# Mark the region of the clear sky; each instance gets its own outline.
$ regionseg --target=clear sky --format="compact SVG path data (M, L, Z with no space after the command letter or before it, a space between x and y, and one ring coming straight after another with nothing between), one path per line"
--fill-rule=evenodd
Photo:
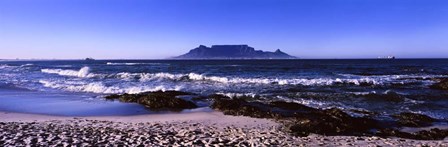
M247 44L259 50L272 51L278 48L290 54L303 58L374 58L378 56L394 55L403 58L448 57L448 0L0 0L0 58L22 58L69 59L91 57L101 59L117 59L130 58L147 59L166 58L182 54L202 44L208 46L218 44Z

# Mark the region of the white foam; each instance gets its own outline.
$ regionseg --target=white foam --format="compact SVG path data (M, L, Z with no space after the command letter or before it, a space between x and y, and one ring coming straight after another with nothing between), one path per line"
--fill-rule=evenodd
M6 65L0 65L0 69L4 69L9 67Z
M168 64L158 63L118 63L108 62L105 64L110 65L127 65L131 66L132 65L166 65Z
M323 108L328 107L329 104L324 102L315 100L299 98L300 99L291 99L287 97L281 96L277 96L276 98L280 100L288 102L292 102L304 105L309 107L318 108Z
M139 74L135 74L123 72L121 73L119 73L115 75L115 77L126 80L130 80L137 77L138 75Z
M375 91L371 91L369 92L347 92L355 95L361 95L362 96L363 95L376 94L378 93Z
M102 93L106 94L123 93L127 93L132 94L151 91L159 91L174 90L178 91L182 89L182 87L178 86L176 86L172 88L168 88L164 86L157 86L153 87L147 86L106 86L100 82L85 83L79 82L56 81L41 80L38 82L40 83L45 87L56 89L58 89L75 92L81 92Z
M374 85L383 84L383 80L382 82L381 79L376 79L367 77L361 78L347 78L343 79L339 78L317 78L313 79L301 78L289 78L285 79L273 78L253 78L231 77L209 76L202 74L193 73L183 74L175 74L167 73L161 72L163 73L119 73L114 76L126 80L134 79L138 79L141 81L162 80L165 79L176 81L188 80L193 81L215 82L219 83L228 84L241 84L239 83L248 84L267 84L290 85L303 85L307 86L318 85L348 84L360 85L364 83L368 83Z
M320 86L325 86L339 84L348 84L361 85L363 84L380 85L387 83L395 82L404 76L393 75L387 76L351 76L347 75L343 78L268 78L270 77L262 78L253 78L233 77L211 76L196 73L176 74L162 72L158 73L131 73L125 72L114 74L107 75L97 74L90 73L88 67L84 67L77 71L73 70L51 69L42 69L42 72L47 73L58 74L64 76L69 76L87 78L96 77L105 78L103 77L112 78L116 78L126 80L138 80L142 82L161 80L184 81L211 82L227 84L266 84L289 85ZM416 76L406 75L406 77L441 77L444 75L434 75ZM405 81L398 81L403 83Z
M14 66L10 66L5 64L1 64L0 67L0 69L4 69L16 67Z
M390 79L394 80L401 79L415 79L417 78L426 79L428 80L434 78L447 78L448 76L448 75L427 75L415 74L397 75L372 75L366 76L362 75L346 74L340 74L338 75L350 78L365 78L382 79Z
M21 67L33 66L35 64L23 64L25 65L21 65Z
M231 98L238 97L250 97L254 98L258 96L257 94L253 93L227 93L226 93L219 92L215 94L218 94L223 95Z
M45 73L56 74L63 76L70 76L75 77L88 78L93 77L96 75L90 73L90 68L88 67L84 67L79 70L80 71L72 70L54 69L41 69L41 72Z
M155 80L163 80L184 81L186 80L193 81L214 82L226 84L267 84L290 85L303 85L307 86L320 85L347 84L351 84L360 85L364 83L370 83L368 84L378 85L391 80L390 78L373 78L369 77L347 78L288 78L284 79L274 78L253 78L231 77L209 76L202 74L194 73L180 74L164 73L166 72L156 73L130 73L124 72L115 74L107 75L96 74L90 73L89 67L83 67L78 71L74 70L52 69L42 69L41 71L45 73L56 74L64 76L68 76L85 78L100 77L114 77L119 79L128 80L133 80L137 79L143 82Z
M147 80L160 79L166 79L177 80L181 80L184 75L180 74L175 74L165 73L161 72L163 73L147 74L143 74L143 80Z
M19 69L26 67L34 65L32 64L26 64L18 66L19 65L14 65L0 64L0 69L11 70L21 70Z
M71 65L58 65L53 67L61 67L65 68L70 67L74 67Z

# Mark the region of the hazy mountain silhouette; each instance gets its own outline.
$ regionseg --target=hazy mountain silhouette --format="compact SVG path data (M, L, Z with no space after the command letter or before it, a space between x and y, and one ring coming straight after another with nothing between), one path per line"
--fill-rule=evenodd
M180 59L295 59L296 57L289 55L288 54L283 52L278 49L274 52L270 52L258 50L255 50L254 48L247 45L214 45L210 47L204 46L205 45L200 45L200 46L189 51L188 53L175 57L173 58Z

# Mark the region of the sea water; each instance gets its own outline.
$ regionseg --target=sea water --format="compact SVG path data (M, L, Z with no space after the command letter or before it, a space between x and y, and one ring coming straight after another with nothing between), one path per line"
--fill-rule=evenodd
M448 60L442 59L399 59L393 60L373 59L371 60L107 60L85 61L80 60L60 61L0 61L0 111L5 111L64 115L124 115L154 113L137 104L129 104L107 101L101 97L108 94L135 93L164 90L176 90L196 93L201 95L220 94L232 97L239 96L247 96L259 101L266 101L281 100L295 102L317 108L324 108L336 107L346 110L365 110L388 114L393 114L401 112L412 112L421 113L438 118L448 118L448 91L431 89L428 87L436 82L433 78L448 78Z

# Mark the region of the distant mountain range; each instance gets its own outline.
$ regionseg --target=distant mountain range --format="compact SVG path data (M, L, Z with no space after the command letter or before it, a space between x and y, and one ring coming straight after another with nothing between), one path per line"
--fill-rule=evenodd
M205 46L200 44L200 46L191 50L187 53L173 58L178 59L297 59L295 57L283 52L278 49L274 52L263 51L259 50L255 50L254 48L247 45L214 45L210 47Z

